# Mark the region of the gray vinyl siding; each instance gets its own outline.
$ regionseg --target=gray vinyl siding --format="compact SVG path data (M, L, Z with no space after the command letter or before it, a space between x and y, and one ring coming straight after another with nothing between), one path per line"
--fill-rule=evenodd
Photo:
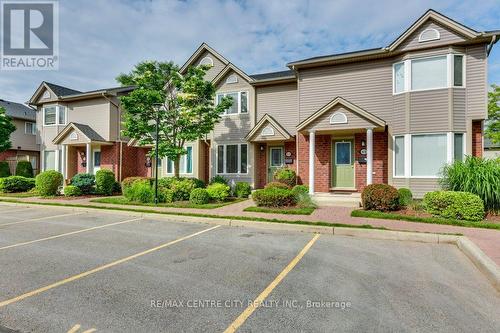
M406 132L406 94L397 94L399 95L394 95L393 100L393 112L391 125L394 134L400 134Z
M440 187L438 182L439 180L435 178L410 178L410 188L412 192L413 196L413 197L418 199L423 197L427 192L438 190L440 189Z
M485 119L487 116L487 70L486 45L479 45L481 46L468 47L466 53L466 96L467 116L471 119Z
M293 136L296 132L296 127L299 122L298 111L298 97L297 82L292 83L266 86L256 88L256 96L257 100L256 111L257 122L267 113L272 117Z
M306 127L307 129L312 128L316 130L332 130L355 129L373 127L373 123L367 120L356 114L354 114L342 106L337 105L328 112L326 112L321 116L312 122ZM343 124L330 124L330 116L336 112L341 112L345 114L347 118L347 123Z
M407 179L403 178L394 178L393 176L392 182L392 186L393 186L399 189L400 188L407 188L408 186Z
M402 43L398 46L397 50L405 51L422 48L435 47L465 41L465 38L458 34L446 28L431 20L424 24L412 34ZM419 37L420 33L429 28L433 28L439 31L440 35L440 39L431 41L423 42L419 42Z
M449 128L448 93L448 89L441 89L437 90L432 90L410 93L410 133L423 133L445 131Z
M194 65L198 65L199 63L204 57L209 56L213 61L213 67L208 70L205 76L206 81L210 81L212 80L224 69L225 65L219 59L209 52L205 50L198 58L194 63Z
M457 131L466 132L466 93L464 89L453 89L453 131Z

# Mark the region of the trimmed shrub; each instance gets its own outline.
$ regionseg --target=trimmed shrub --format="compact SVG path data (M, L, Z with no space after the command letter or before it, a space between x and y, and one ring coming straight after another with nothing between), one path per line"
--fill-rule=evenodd
M469 156L463 161L455 161L452 165L447 165L443 168L442 177L440 182L444 190L453 191L469 192L478 195L483 201L486 210L494 212L500 212L500 158L492 159L485 159Z
M129 200L133 201L137 201L143 203L153 203L154 201L155 196L154 189L148 184L144 182L134 182L128 192L130 196Z
M474 194L466 192L442 191L436 191L432 192L429 192L424 195L423 203L425 210L431 214L447 218L472 221L479 221L483 220L485 214L484 205L480 197Z
M101 169L96 172L95 180L96 188L97 193L105 195L112 195L115 183L115 177L114 173L110 170L106 169Z
M397 210L399 207L399 194L397 189L387 184L373 184L366 186L362 193L362 201L364 209L369 210L388 211Z
M148 177L128 177L123 180L121 184L122 194L126 197L128 198L127 192L131 187L134 183L139 181L151 185L152 181L152 179Z
M171 189L165 188L160 190L159 191L159 200L161 199L160 203L161 202L172 203L174 200L174 193ZM160 196L161 193L161 198Z
M286 189L290 190L290 186L289 186L286 184L279 182L271 182L265 185L265 189L277 188L280 189Z
M212 177L209 183L209 184L213 184L218 183L226 185L228 184L228 180L224 177L219 175L215 175L217 176Z
M16 167L16 175L19 176L30 178L33 178L33 169L30 161L18 161Z
M55 170L49 170L40 173L36 176L35 180L36 190L40 196L50 196L57 195L59 187L63 184L63 175Z
M248 198L248 197L251 193L251 187L249 183L245 182L237 182L235 186L235 191L234 189L235 195L239 198Z
M409 189L405 188L400 188L399 190L398 188L399 198L399 203L400 207L406 207L412 202L413 198L412 193Z
M275 171L273 176L275 180L279 182L287 185L290 187L292 187L296 185L296 179L297 179L295 171L289 168L282 168Z
M297 199L290 189L285 189L279 188L273 187L275 188L270 188L258 190L254 191L252 197L257 206L274 207L286 207L295 205L297 203Z
M95 176L91 174L84 173L80 173L73 176L69 184L78 187L82 193L83 194L89 194L94 192L95 180Z
M11 176L11 174L8 162L6 161L1 161L0 164L0 178Z
M188 178L191 179L193 181L195 189L196 188L205 188L206 186L205 182L203 180L196 178Z
M9 193L26 192L30 190L35 187L35 178L30 178L19 176L8 176L10 177L0 178L0 192Z
M210 185L206 188L206 189L210 199L220 202L226 200L229 195L230 191L230 187L227 185L220 183L215 183Z
M210 199L210 197L206 189L202 188L196 188L191 192L189 201L193 204L197 204L199 205L208 203Z
M184 178L174 179L171 181L170 185L170 189L173 191L174 201L178 201L189 200L191 192L195 189L195 183L192 179Z
M292 188L292 192L295 196L299 197L300 195L304 194L308 195L309 193L309 187L305 185L297 185Z
M115 181L113 185L113 193L121 193L121 184L117 181Z
M71 185L69 185L64 188L64 196L68 197L79 196L83 193L81 191L78 187Z

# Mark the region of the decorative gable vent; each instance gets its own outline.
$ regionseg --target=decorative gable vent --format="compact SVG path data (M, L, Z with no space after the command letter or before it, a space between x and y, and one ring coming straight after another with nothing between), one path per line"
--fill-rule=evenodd
M237 75L233 74L231 75L226 79L226 83L229 84L237 83L238 81Z
M50 99L51 95L49 91L47 89L42 96L42 99Z
M78 135L74 130L70 135L70 140L78 140Z
M273 136L275 134L274 130L271 126L267 126L261 131L261 135L264 136Z
M419 35L419 42L425 42L434 40L438 40L440 39L440 35L439 31L433 28L429 28L425 30Z
M347 120L347 116L344 113L340 112L335 112L330 118L330 124L344 124L348 122Z
M211 57L207 56L202 59L201 60L199 64L200 65L204 65L213 66L213 59Z

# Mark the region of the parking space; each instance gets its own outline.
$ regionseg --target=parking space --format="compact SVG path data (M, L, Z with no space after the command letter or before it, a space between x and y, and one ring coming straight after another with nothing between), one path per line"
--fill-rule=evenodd
M15 214L11 220L4 218L0 221L0 325L24 332L81 332L94 329L98 332L160 332L189 331L218 332L237 329L242 332L259 331L471 331L500 331L498 309L500 305L499 295L486 279L455 246L360 239L303 233L268 231L190 223L177 223L106 213L97 211L64 216L72 211L58 209L14 212L15 207L0 206L0 215ZM247 307L255 300L264 300L260 307ZM3 226L1 224L29 219L33 221ZM29 218L21 216L29 212Z

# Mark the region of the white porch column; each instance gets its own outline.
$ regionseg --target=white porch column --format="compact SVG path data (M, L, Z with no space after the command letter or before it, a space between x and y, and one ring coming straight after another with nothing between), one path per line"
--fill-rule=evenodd
M309 135L309 192L311 195L314 194L315 190L314 183L315 185L315 132L310 130Z
M91 143L87 143L86 146L86 173L90 174L92 171L91 167L92 163L92 154Z
M63 181L65 181L67 177L67 145L62 145L61 155L60 157L62 161L61 165L61 169L60 172L62 173L63 177Z
M59 166L63 163L60 163L61 156L59 146L56 146L55 155L55 169L56 171L61 172L62 171Z
M372 128L367 128L366 137L367 135L367 167L366 184L368 185L372 184L373 180L373 132Z

